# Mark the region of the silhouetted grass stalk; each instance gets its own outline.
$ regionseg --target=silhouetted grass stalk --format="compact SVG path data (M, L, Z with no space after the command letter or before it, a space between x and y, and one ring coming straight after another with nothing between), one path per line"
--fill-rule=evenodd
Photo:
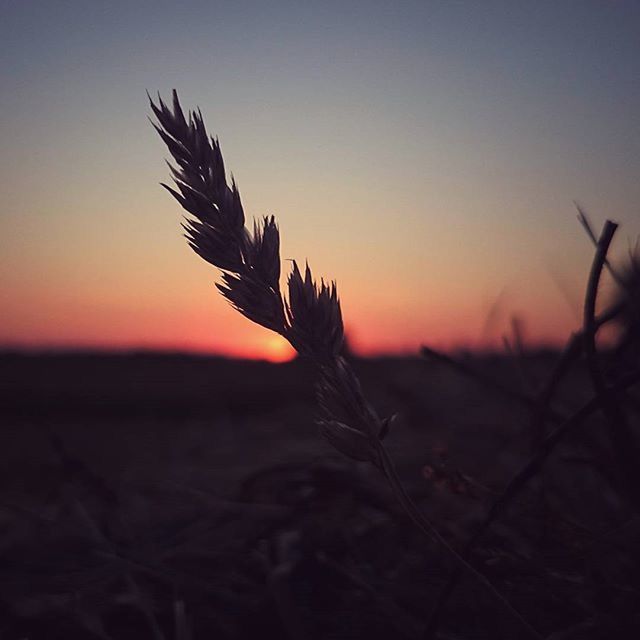
M321 414L318 422L322 433L334 447L352 459L370 462L382 472L399 503L419 530L426 536L437 541L457 568L483 585L503 608L517 621L528 638L541 638L537 633L483 575L454 550L416 506L403 486L382 440L388 431L391 420L380 418L366 399L350 366L340 355L344 335L341 311L335 284L316 283L307 264L303 275L295 261L287 282L288 298L284 298L280 290L279 232L273 217L266 217L249 232L244 225L244 212L235 180L228 187L219 142L208 135L200 112L189 112L186 119L174 90L172 111L159 97L158 106L150 99L151 107L159 122L153 125L166 144L177 165L170 167L177 190L163 185L193 218L188 218L184 226L189 244L199 256L222 271L222 283L216 286L237 310L251 320L282 335L298 352L315 363L320 373L318 396Z

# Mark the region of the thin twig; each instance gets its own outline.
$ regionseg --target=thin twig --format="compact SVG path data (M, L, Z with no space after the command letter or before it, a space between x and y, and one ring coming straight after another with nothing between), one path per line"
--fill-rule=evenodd
M599 243L589 219L585 211L575 200L574 203L578 211L578 219L596 249L598 249ZM604 264L617 284L622 285L622 280L616 270L614 269L605 255L603 264Z

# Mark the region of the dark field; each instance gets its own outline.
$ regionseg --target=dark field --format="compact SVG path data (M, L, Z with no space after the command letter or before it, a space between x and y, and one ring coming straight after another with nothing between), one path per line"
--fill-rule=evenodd
M451 567L445 556L412 525L373 466L343 458L320 436L315 422L314 371L300 361L280 365L172 355L70 355L26 356L6 354L0 358L0 444L2 452L0 510L0 639L143 638L178 640L209 638L419 638ZM597 412L564 439L506 512L489 529L469 559L544 638L635 638L639 632L640 588L640 521L624 496L604 434L607 425ZM366 394L382 415L400 414L385 441L411 496L452 546L460 551L490 505L516 471L532 456L549 427L540 433L525 402L496 387L501 384L531 399L552 370L557 355L543 352L514 359L506 357L466 358L473 371L498 383L485 384L442 363L417 359L354 360ZM478 582L464 578L445 608L439 638L515 638L522 631ZM583 365L577 364L562 383L554 409L568 416L592 396ZM638 395L628 394L628 414L637 428Z

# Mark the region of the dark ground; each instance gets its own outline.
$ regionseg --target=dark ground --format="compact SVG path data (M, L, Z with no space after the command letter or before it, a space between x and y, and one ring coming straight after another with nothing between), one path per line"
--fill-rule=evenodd
M298 361L282 365L174 355L3 355L0 359L0 640L72 638L150 638L172 640L211 638L417 638L450 568L438 548L416 532L373 467L343 459L319 435L315 423L314 371ZM640 522L607 480L608 455L602 440L603 422L594 418L554 453L541 477L492 528L473 555L473 562L545 638L561 629L575 629L553 638L638 638ZM400 413L387 445L413 498L453 546L460 549L496 494L535 449L529 410L443 365L416 359L379 359L353 362L366 394L382 415ZM478 585L465 580L445 610L442 638L516 638L522 632ZM556 358L548 352L514 360L503 356L469 359L473 369L527 394L547 376ZM558 408L569 413L591 396L584 372L578 367L564 384Z

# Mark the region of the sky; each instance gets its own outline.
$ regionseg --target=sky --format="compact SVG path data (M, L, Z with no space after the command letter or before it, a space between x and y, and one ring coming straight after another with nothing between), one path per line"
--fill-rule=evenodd
M281 232L283 260L308 260L316 276L337 280L349 342L361 354L417 352L421 343L444 349L500 347L514 316L521 320L528 345L560 344L578 324L593 248L576 219L574 200L582 204L599 230L607 217L621 223L613 254L622 259L640 231L640 2L598 2L301 2L121 2L0 0L0 348L72 348L185 350L278 360L290 355L283 340L235 313L215 290L217 271L193 254L182 237L180 207L158 184L168 180L167 151L148 121L147 91L168 97L175 87L185 108L200 107L210 132L219 137L227 166L237 180L248 217L276 214Z

